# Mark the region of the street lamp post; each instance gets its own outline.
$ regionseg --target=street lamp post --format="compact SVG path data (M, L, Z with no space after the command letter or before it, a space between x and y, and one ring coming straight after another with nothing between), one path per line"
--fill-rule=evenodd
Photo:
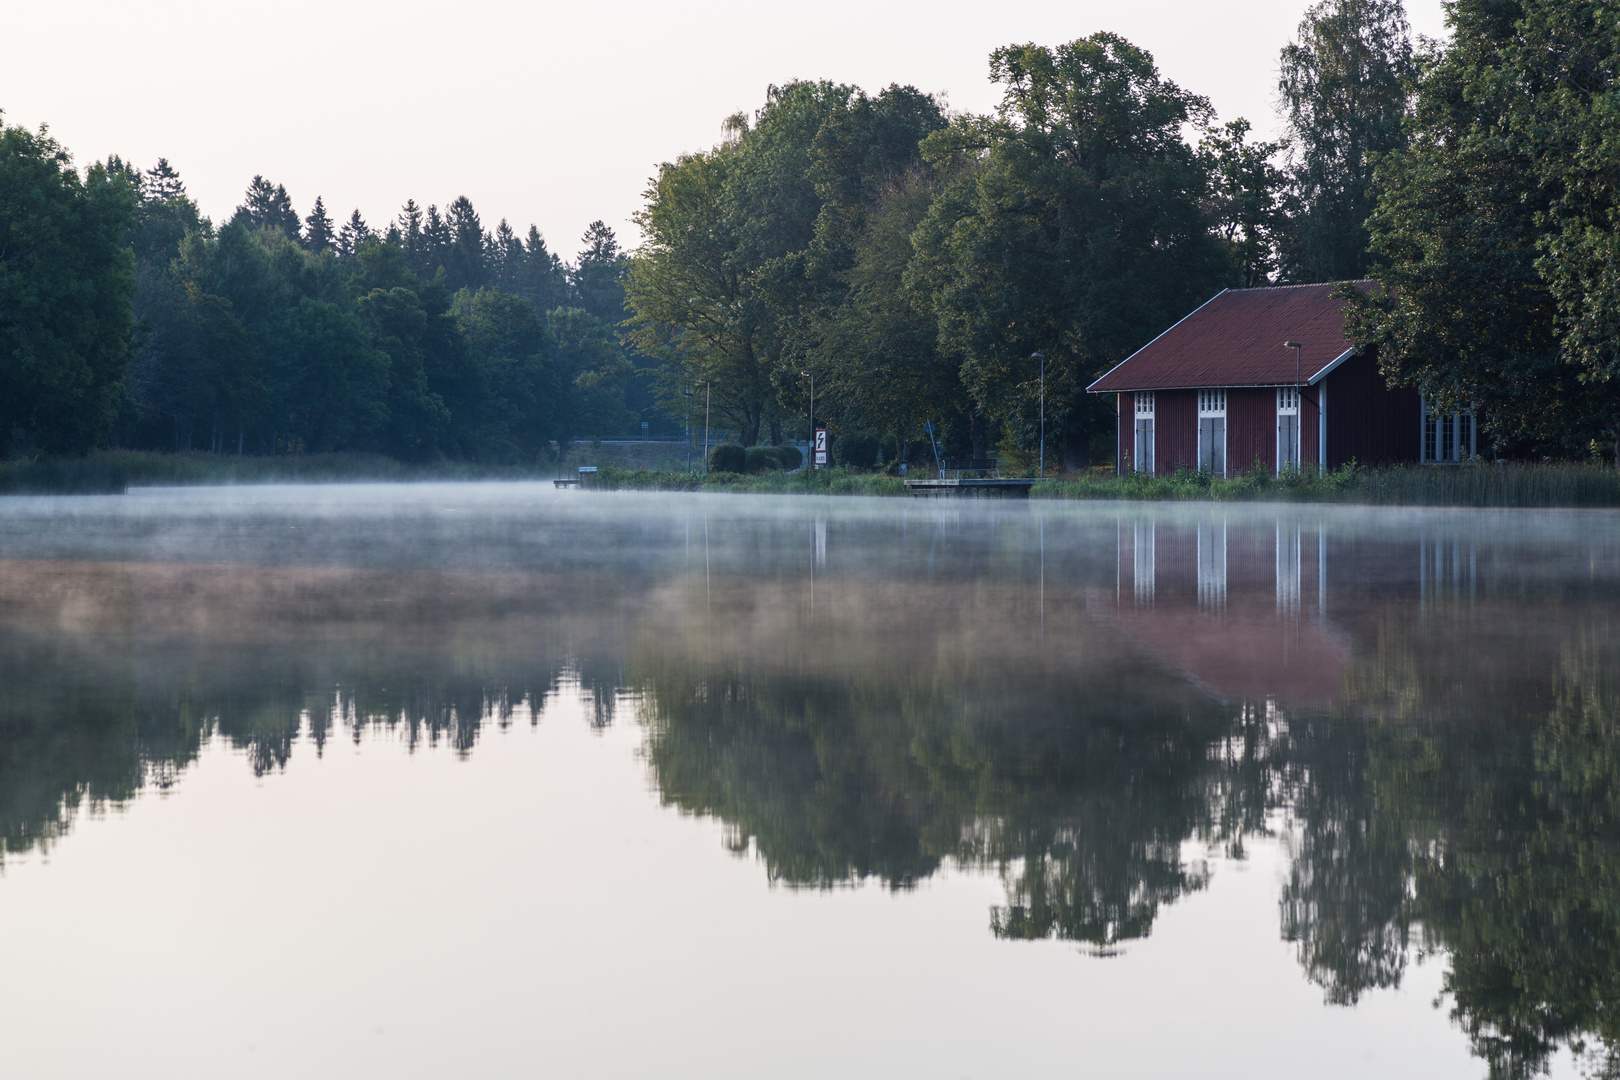
M1045 355L1040 352L1034 352L1031 358L1039 360L1040 368L1040 436L1039 459L1039 476L1044 478L1044 445L1045 441L1044 412L1044 383Z
M1295 413L1295 445L1294 464L1297 471L1301 466L1299 450L1303 441L1303 412L1301 390L1301 343L1294 341L1284 341L1284 347L1293 348L1296 354Z
M801 376L809 379L808 435L807 439L809 446L811 458L812 472L818 467L814 461L815 446L814 403L815 399L814 388L814 376L812 371L801 371Z

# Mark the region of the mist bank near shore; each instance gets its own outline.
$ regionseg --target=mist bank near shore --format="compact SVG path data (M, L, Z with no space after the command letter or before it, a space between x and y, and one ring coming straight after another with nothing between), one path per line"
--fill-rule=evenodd
M1620 472L1592 463L1507 464L1450 467L1347 468L1321 475L1304 472L1274 477L1259 471L1226 479L1188 470L1167 477L1094 473L1052 477L1032 488L1032 498L1101 500L1301 502L1357 505L1531 508L1620 508ZM574 467L480 465L460 462L404 463L382 455L341 453L280 457L255 457L110 451L83 458L0 464L0 495L115 494L136 487L256 484L532 480L579 476ZM839 467L824 471L770 472L750 475L656 467L678 464L666 445L649 444L645 447L601 447L576 453L576 459L602 462L586 482L597 490L722 492L752 494L907 496L908 490L899 476ZM645 452L650 468L637 466L639 449Z

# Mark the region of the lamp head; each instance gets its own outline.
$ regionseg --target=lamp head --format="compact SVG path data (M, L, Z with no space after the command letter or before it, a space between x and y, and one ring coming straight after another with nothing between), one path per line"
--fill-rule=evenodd
M1286 341L1282 344L1286 347L1298 349L1303 347L1301 344L1295 341Z
M1044 360L1045 358L1044 354L1040 352L1036 352L1031 354L1031 359Z

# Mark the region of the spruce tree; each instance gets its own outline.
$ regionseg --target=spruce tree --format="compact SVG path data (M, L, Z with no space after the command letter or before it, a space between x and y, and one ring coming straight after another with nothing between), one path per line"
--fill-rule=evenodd
M418 271L420 277L431 278L446 265L453 238L453 234L447 221L440 214L435 204L430 204L427 210L423 232L422 270Z
M260 175L255 175L248 188L245 201L236 211L233 220L239 220L252 229L279 229L293 239L300 235L300 223L285 187L279 184L273 185Z
M305 219L304 244L307 249L316 253L331 249L334 236L333 224L325 209L322 198L318 195L311 212Z
M353 256L362 242L373 234L356 207L350 218L341 229L338 236L336 246L339 258L347 259Z
M470 200L465 195L457 197L447 210L446 223L452 238L444 262L450 289L478 288L488 283L489 271L488 253L491 242Z
M185 186L178 174L170 165L166 158L159 157L157 165L145 172L141 185L141 193L144 199L166 202L185 195Z

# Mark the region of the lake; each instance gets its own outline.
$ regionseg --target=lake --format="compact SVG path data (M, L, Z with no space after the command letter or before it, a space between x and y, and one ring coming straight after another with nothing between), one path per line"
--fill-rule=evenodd
M104 498L0 498L0 1038L9 1077L505 1077L1512 1076L1603 1074L1620 1060L1620 514L1573 511L1356 510L1343 507L872 499L558 491L546 483L148 489Z

